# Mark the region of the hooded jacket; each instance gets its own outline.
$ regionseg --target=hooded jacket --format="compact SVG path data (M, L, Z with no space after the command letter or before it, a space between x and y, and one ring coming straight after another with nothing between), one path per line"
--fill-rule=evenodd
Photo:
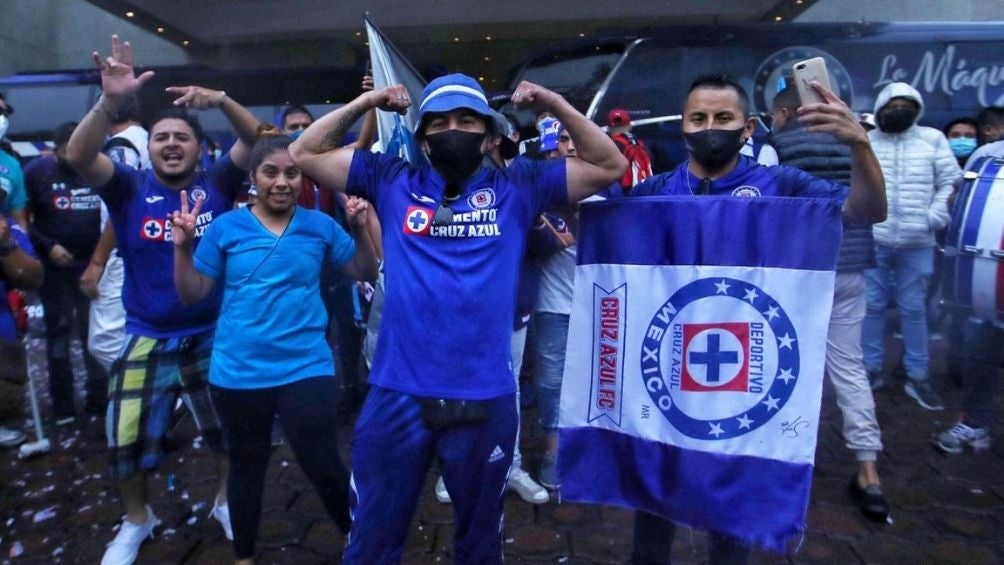
M925 111L920 93L906 82L889 83L878 95L874 109L876 115L894 98L900 97L916 101L920 110L914 124L901 133L894 134L875 129L868 134L884 175L888 205L888 215L886 221L872 226L875 243L895 248L916 248L933 246L935 242L934 232L946 226L951 218L946 203L956 180L962 173L942 131L916 124Z

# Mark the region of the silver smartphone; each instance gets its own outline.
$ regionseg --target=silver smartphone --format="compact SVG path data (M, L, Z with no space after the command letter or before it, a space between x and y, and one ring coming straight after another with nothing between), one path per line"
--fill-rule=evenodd
M826 88L831 90L829 75L826 66L825 60L821 57L818 57L798 62L793 65L793 73L796 86L802 105L813 103L825 103L825 101L811 85L811 81L815 81Z

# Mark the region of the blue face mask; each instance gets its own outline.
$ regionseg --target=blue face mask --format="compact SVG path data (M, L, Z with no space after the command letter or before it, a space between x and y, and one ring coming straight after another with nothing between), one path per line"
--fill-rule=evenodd
M954 155L958 158L967 157L974 152L977 146L975 138L960 137L949 139L949 145Z
M305 130L303 129L298 129L288 134L291 139L294 140L298 139L302 134Z

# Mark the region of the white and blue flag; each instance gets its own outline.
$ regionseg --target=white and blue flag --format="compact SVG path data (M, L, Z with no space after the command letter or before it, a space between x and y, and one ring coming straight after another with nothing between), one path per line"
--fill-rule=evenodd
M563 500L610 504L643 510L689 526L735 536L750 544L781 552L788 540L804 532L817 436L828 323L832 302L835 264L842 236L840 204L834 200L793 198L650 197L585 204L581 208L575 288L562 390L558 465Z
M377 121L378 137L383 153L398 156L412 163L417 163L416 159L417 155L414 134L418 121L417 101L421 100L421 94L425 86L426 82L410 63L383 35L367 15L365 19L375 90L400 83L406 88L413 103L404 115L391 112L378 112Z

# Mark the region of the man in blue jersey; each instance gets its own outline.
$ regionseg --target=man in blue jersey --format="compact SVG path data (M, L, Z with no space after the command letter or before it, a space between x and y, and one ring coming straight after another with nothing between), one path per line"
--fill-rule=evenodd
M430 164L410 164L396 157L333 147L352 123L372 108L404 113L411 101L401 84L366 93L315 122L289 149L295 163L323 185L347 190L374 202L383 228L386 292L385 310L370 380L372 386L357 423L353 445L353 524L344 562L397 563L432 457L437 459L453 501L456 520L455 558L458 563L497 563L502 561L502 510L517 428L516 385L510 360L510 343L519 265L528 231L541 211L584 198L620 178L627 164L611 140L558 94L531 83L520 83L512 97L516 104L549 111L564 123L578 147L579 159L546 161L518 159L504 169L482 165L495 128L484 93L474 78L458 74L435 78L422 92L416 140Z
M743 197L780 196L833 198L844 202L844 218L854 223L874 223L883 220L886 214L886 203L882 173L865 131L845 104L829 90L813 82L813 86L826 103L802 105L798 110L798 118L806 127L806 131L828 133L851 148L851 179L850 188L811 176L799 170L782 166L765 167L739 153L755 128L755 118L751 115L748 95L743 87L728 75L706 75L698 78L691 85L685 105L682 127L690 158L672 171L648 178L633 189L632 196L661 195L709 195ZM675 527L669 520L642 512L636 512L632 564L669 564ZM710 538L710 563L746 563L749 551L730 537L712 532Z
M135 561L141 544L159 522L147 502L145 473L158 466L162 458L162 442L176 398L184 392L195 419L210 447L218 454L221 468L226 465L218 419L207 390L207 370L221 293L215 292L195 304L181 305L173 284L174 253L168 214L180 208L180 194L186 192L192 202L203 200L195 234L198 239L213 219L232 208L233 200L243 181L258 120L224 93L192 86L166 89L180 96L172 108L153 117L148 146L152 169L139 171L113 161L101 152L114 115L154 74L150 71L136 77L132 68L131 46L112 36L112 55L103 61L94 52L94 58L101 71L103 95L74 131L67 148L67 158L85 182L94 187L107 205L125 270L123 301L126 312L126 344L110 374L107 428L111 457L111 476L118 481L127 516L104 556L102 564L127 564ZM221 108L240 138L227 157L221 158L207 171L198 171L201 127L183 108ZM221 523L228 538L232 537L223 479L211 515Z

